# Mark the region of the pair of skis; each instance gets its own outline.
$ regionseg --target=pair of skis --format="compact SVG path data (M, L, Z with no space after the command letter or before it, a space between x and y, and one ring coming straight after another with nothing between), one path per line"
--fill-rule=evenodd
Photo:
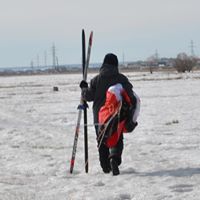
M72 151L72 155L70 165L70 173L73 173L73 171L75 160L77 146L79 133L81 120L82 115L82 111L84 111L84 139L85 157L85 172L88 173L88 143L87 124L87 104L81 97L80 103L78 107L78 117L76 126L75 131L74 142ZM85 35L85 31L83 30L82 30L82 62L83 80L86 81L87 79L87 69L88 71L90 57L92 44L93 32L90 33L89 42L87 52L87 59L86 56Z

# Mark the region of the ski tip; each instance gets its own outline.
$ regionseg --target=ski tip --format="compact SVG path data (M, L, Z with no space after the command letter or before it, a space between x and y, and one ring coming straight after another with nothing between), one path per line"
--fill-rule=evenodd
M93 32L92 30L90 35L89 42L90 47L92 44Z
M85 37L85 32L83 28L82 31L82 37Z

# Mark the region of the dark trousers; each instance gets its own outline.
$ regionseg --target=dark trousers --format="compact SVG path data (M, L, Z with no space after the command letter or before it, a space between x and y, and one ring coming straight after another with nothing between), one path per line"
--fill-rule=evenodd
M118 142L115 147L109 148L107 147L103 141L100 145L99 147L99 141L97 140L98 145L99 157L100 164L103 169L111 167L110 166L110 159L112 158L116 161L118 165L120 165L122 161L121 156L122 158L123 146L123 135L122 133L118 141ZM96 133L98 138L99 131L98 126L95 126Z

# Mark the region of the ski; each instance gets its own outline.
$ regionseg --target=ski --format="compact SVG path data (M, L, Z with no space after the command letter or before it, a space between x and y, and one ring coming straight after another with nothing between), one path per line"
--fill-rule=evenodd
M75 130L74 142L72 151L72 155L70 163L70 173L73 173L73 168L74 168L76 152L80 127L82 112L84 110L88 108L83 108L86 106L81 97L80 102L80 103L78 107L78 115L77 122ZM83 56L82 60L83 68L83 80L87 81L87 71L89 64L90 57L92 44L93 32L90 33L88 48L87 55L86 64L85 61L85 33L83 29L82 32L82 52ZM88 171L88 155L87 140L86 142L87 136L87 130L85 133L85 147L86 151L85 158L85 169L87 173ZM87 123L87 115L86 117L86 125ZM84 121L84 127L86 126Z
M84 153L85 157L85 172L88 173L88 165L89 167L88 158L88 138L87 121L87 110L88 106L86 101L83 101L84 107L84 145L85 155ZM85 40L85 33L83 29L82 32L82 65L83 79L84 77L86 61Z

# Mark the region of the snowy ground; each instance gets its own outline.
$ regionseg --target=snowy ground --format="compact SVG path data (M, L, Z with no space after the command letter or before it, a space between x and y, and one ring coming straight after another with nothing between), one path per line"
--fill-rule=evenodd
M80 91L78 84L81 79L81 75L63 75L8 77L0 77L0 200L7 200L112 200L200 200L200 108L200 72L194 72L189 74L163 73L157 73L152 74L146 73L128 73L128 76L141 100L141 113L139 119L139 125L133 133L126 134L124 140L125 146L122 165L120 167L121 175L114 177L110 174L104 174L101 170L99 164L91 111L92 104L89 104L89 174L84 173L83 126L81 130L78 145L74 174L69 174L69 166L72 150L77 113L76 109L80 98ZM53 86L59 86L59 92L53 92ZM90 79L94 75L88 75Z

